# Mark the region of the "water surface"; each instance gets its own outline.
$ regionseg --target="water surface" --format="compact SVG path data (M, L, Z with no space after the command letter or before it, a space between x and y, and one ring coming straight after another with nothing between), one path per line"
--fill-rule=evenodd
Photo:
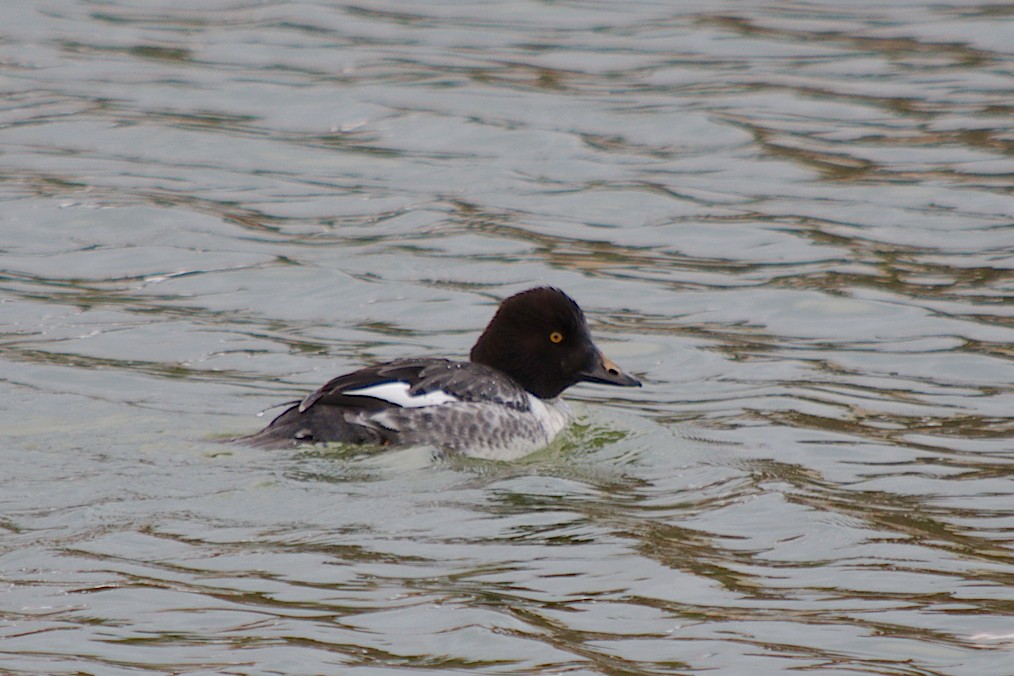
M471 673L700 673L1009 674L1014 645L1013 369L1014 165L1014 16L1004 5L975 3L583 2L142 2L57 0L0 7L0 672L10 673L391 673L408 670ZM647 385L639 391L583 386L570 391L582 420L556 445L512 465L435 457L431 449L266 451L216 443L264 425L257 412L304 394L332 376L365 363L421 353L463 357L501 298L539 283L562 286L584 306L600 347Z

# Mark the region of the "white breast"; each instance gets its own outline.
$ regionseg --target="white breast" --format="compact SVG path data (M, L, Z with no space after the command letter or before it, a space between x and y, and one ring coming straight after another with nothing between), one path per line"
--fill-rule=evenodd
M572 419L572 413L569 405L560 398L544 401L528 393L530 406L533 414L550 439L554 437L569 425Z
M365 396L386 401L405 408L416 408L458 402L459 399L445 392L438 390L422 394L409 394L410 386L407 382L396 381L383 383L353 390L348 390L342 393L349 396Z

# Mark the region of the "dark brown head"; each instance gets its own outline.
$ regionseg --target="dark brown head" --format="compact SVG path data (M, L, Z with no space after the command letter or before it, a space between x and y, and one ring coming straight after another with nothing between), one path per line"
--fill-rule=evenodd
M470 353L471 361L489 366L505 373L534 395L544 399L556 397L565 389L581 381L593 382L623 386L640 386L640 382L620 369L595 347L580 307L558 288L540 287L519 293L503 301Z

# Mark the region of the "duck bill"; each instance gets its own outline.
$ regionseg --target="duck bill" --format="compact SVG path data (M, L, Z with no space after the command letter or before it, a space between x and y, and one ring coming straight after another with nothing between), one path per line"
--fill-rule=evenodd
M581 381L620 386L641 387L640 381L625 372L612 361L599 352L592 366L579 373Z

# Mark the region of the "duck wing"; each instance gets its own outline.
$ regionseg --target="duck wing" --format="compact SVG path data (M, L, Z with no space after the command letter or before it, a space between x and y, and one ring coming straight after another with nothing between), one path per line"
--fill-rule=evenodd
M461 402L485 402L494 403L518 410L528 410L530 406L529 394L509 377L490 367L474 363L431 358L407 358L375 365L336 377L308 396L298 405L298 412L303 413L314 407L327 406L377 411L392 407L411 408Z

